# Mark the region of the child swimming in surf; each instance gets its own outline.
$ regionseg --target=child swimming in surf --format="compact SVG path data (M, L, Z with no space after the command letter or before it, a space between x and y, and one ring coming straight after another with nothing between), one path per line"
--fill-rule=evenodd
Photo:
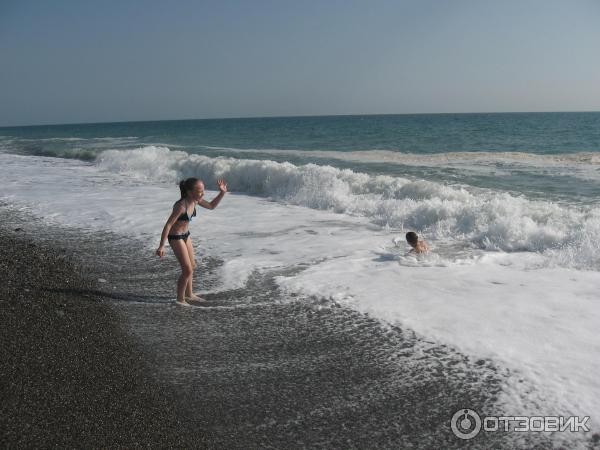
M179 183L181 198L174 204L172 212L163 229L159 247L155 252L161 259L164 255L164 244L167 239L181 266L182 272L177 284L177 305L190 306L187 300L203 301L203 299L192 292L192 285L193 271L196 266L193 247L189 229L189 224L196 215L196 204L211 210L217 207L227 190L227 186L223 178L217 181L220 193L210 202L204 201L204 185L202 181L196 178L187 178Z
M409 244L412 248L410 252L413 252L417 254L424 253L429 250L427 243L423 240L419 240L418 235L414 232L410 232L406 233L406 239Z

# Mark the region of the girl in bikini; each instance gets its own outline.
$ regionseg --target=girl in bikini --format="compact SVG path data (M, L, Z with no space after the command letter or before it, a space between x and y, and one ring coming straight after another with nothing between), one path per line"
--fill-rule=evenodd
M189 230L189 224L196 215L196 204L211 210L217 207L227 190L227 185L223 179L218 180L219 193L210 203L203 199L204 193L204 185L202 181L196 178L187 178L179 183L182 198L174 204L172 212L163 229L159 247L156 253L161 259L164 255L164 244L167 239L181 266L182 272L177 284L177 304L188 306L187 300L203 301L204 300L192 292L192 277L195 266L194 252Z

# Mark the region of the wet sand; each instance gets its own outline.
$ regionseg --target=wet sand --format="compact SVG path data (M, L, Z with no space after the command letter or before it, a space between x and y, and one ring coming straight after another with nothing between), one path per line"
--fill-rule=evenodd
M386 326L369 317L320 299L285 299L277 290L271 274L254 274L243 289L207 295L210 307L183 308L173 305L171 297L177 272L175 260L157 261L134 241L25 222L17 213L3 216L0 238L2 250L0 312L2 319L0 371L3 403L0 409L1 447L124 448L515 448L516 444L503 433L481 434L470 442L457 439L450 430L450 418L460 407L493 412L504 374L489 360L474 361L457 352L396 327ZM206 257L199 261L198 283L205 288L217 283L215 275L219 262ZM527 448L549 448L549 443L537 435L527 442Z

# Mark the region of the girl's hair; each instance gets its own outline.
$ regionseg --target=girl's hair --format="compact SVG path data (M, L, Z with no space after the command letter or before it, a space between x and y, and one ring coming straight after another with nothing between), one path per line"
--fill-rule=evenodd
M201 180L192 177L180 181L179 186L181 194L182 199L187 196L187 192L192 191L194 187L197 182Z

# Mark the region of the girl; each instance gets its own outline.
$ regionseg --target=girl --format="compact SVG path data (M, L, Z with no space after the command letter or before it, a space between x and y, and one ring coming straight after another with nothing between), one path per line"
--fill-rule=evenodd
M219 193L210 203L203 199L204 193L204 185L202 181L196 178L187 178L179 183L182 198L174 204L173 211L163 229L159 247L156 253L161 259L164 255L164 244L167 239L181 266L182 273L178 280L177 289L177 304L184 306L191 306L185 300L204 300L192 292L192 278L195 262L192 241L189 230L189 224L196 215L196 204L211 210L217 207L227 190L227 185L223 179L218 180Z

